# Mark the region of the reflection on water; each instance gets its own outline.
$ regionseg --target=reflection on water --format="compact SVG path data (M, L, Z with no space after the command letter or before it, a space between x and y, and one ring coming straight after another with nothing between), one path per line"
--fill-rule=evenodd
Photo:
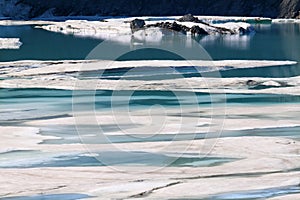
M245 50L249 49L250 43L251 42L250 40L254 37L255 33L254 33L250 35L224 35L216 36L212 35L204 36L200 36L193 38L197 41L202 45L204 46L208 46L218 44L231 49L236 49Z

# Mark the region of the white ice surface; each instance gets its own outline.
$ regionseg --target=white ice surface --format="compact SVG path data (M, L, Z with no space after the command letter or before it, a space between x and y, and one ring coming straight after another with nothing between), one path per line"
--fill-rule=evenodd
M40 25L36 28L41 28L48 31L57 32L65 34L71 34L77 36L98 38L100 39L118 41L122 43L127 43L132 40L132 36L138 40L149 42L157 42L161 40L162 34L159 28L156 29L152 28L144 30L138 31L139 33L132 34L129 22L136 18L119 18L115 19L109 19L105 21L98 21L76 20L69 20L62 22L51 22L50 24ZM216 26L208 26L204 24L199 23L187 22L176 22L176 23L185 25L191 27L195 25L199 26L211 34L219 33L215 27L221 27L229 29L235 34L239 34L238 30L240 27L244 28L253 29L251 25L245 22L230 22L214 25ZM146 21L146 24L154 24L158 21ZM169 20L167 18L164 22L172 22L175 20ZM147 19L147 17L137 17L143 19Z
M227 157L240 158L239 160L221 165L206 167L169 167L157 170L157 166L148 170L154 173L134 173L141 170L141 166L129 167L127 173L121 173L110 167L87 167L16 169L0 169L0 184L3 188L0 192L0 197L19 196L30 196L38 194L59 193L83 193L96 197L92 199L127 199L134 195L142 194L141 198L147 199L182 198L196 199L222 193L243 192L252 190L273 188L290 185L298 185L300 173L292 170L299 167L299 141L286 138L274 137L249 137L220 138L216 141L211 153L215 155ZM290 127L299 125L299 104L285 104L276 106L270 105L258 107L257 105L251 107L239 106L229 107L227 116L231 117L223 128L230 130L236 130L258 128ZM66 63L58 65L49 62L27 61L28 65L32 67L28 72L24 67L24 61L1 63L0 66L7 66L5 73L9 76L14 75L21 77L26 75L33 76L36 82L28 77L24 79L13 79L9 81L1 81L0 86L7 83L14 87L17 83L21 87L33 87L42 85L46 87L64 87L78 79L71 76L54 74L59 71L65 72L71 69L80 69L76 64ZM82 148L79 144L55 145L37 144L46 139L58 139L54 137L38 135L39 129L34 127L51 124L57 126L68 122L64 119L53 119L27 122L31 127L0 127L0 142L1 152L6 152L10 150L24 149L43 150L57 153L63 151L75 152ZM226 91L236 93L246 92L295 94L297 88L300 95L299 77L277 79L273 78L254 78L222 79L207 79L217 92L224 92L224 85ZM209 142L209 140L181 141L172 141L169 148L170 152L179 153L177 149L185 149L184 153L199 153L205 142ZM140 143L125 143L115 144L118 148L142 151L155 152L162 149L166 146L166 142L142 142ZM262 90L248 90L246 84L249 79L253 80L262 85L274 87ZM104 81L107 87L117 83L125 88L131 85L135 87L146 83L137 81L128 82ZM204 88L205 84L201 85L201 79L193 78L185 81L192 83L195 88L200 87L199 91L209 91ZM162 84L168 84L168 89L171 85L185 90L185 82L181 79L174 82L163 81ZM256 62L240 61L240 65L236 62L234 67L245 67L245 63L254 67L260 67L264 63ZM142 63L132 63L117 63L116 68L129 65L142 66ZM156 82L147 82L147 87L159 89ZM281 82L289 83L293 87L278 87ZM90 64L87 70L98 69L96 65ZM107 120L102 113L98 113L101 121ZM289 199L300 199L299 194L295 194ZM266 117L262 121L258 115L258 111ZM274 60L275 65L285 65ZM266 61L265 66L271 66L270 62ZM103 146L92 146L101 150ZM153 60L153 64L163 64ZM243 174L252 174L255 176L244 176ZM277 199L287 199L285 195ZM226 64L231 65L235 61L230 61ZM47 72L54 73L50 76L46 75ZM219 68L225 63L219 62ZM189 114L195 114L192 109ZM171 124L170 129L176 127ZM101 65L100 69L107 68ZM238 175L234 178L231 174ZM143 122L147 122L145 116ZM168 67L167 62L164 67ZM178 66L183 64L178 62ZM45 69L45 74L41 75ZM91 116L87 116L88 121ZM103 61L101 64L106 65ZM143 170L147 170L146 166Z
M19 49L22 44L22 43L19 38L0 38L0 49Z
M123 80L125 79L115 80L99 79L101 71L97 72L97 76L86 79L81 79L77 77L76 72L123 68L134 67L124 75L130 77L139 77L141 78L148 74L140 74L139 67L159 67L167 73L175 72L169 67L180 66L194 66L201 71L203 67L207 71L215 71L215 75L218 75L218 70L227 70L225 66L230 66L230 69L249 68L290 65L297 64L293 61L270 61L248 60L231 60L209 61L198 60L180 61L168 60L160 61L156 60L146 61L116 61L114 62L106 60L88 60L86 61L65 61L61 62L55 61L28 61L6 62L0 63L2 76L5 79L0 81L0 87L5 88L35 88L39 87L44 88L71 89L88 89L121 90L175 90L195 92L224 93L234 93L251 94L255 93L260 94L269 93L299 95L300 89L300 77L280 78L265 78L255 77L233 78L220 78L199 77L187 78L179 77L175 79L157 80ZM260 89L251 89L256 86L267 87ZM246 83L251 80L253 85ZM151 73L147 75L156 75ZM11 77L19 77L16 79Z
M0 153L5 152L17 150L28 150L35 149L35 148L38 144L44 140L49 139L56 139L56 137L52 136L43 136L38 134L40 130L39 128L33 127L8 126L0 126L0 134L1 132L0 139L1 137L0 144Z
M273 18L272 23L300 23L300 19L274 19Z
M297 62L293 61L256 60L188 60L147 60L125 61L97 60L85 60L69 61L65 60L59 61L31 61L29 60L27 61L0 62L2 76L27 76L47 74L51 74L71 72L80 72L98 70L112 69L134 67L132 68L145 67L156 67L165 68L185 66L194 66L201 71L201 68L206 67L211 68L211 71L218 70L224 70L224 67L228 66L232 68L255 68L259 67L280 66L285 66L297 64Z

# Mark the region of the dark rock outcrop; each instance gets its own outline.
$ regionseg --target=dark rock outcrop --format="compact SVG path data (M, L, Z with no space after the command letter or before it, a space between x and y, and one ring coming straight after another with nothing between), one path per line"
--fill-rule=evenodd
M247 80L246 83L247 86L255 86L259 84L257 81L251 80Z
M247 34L247 30L241 27L238 29L238 30L240 34Z
M140 19L135 19L130 22L130 27L132 31L133 32L137 30L142 29L145 25L145 21Z
M190 30L190 28L186 26L178 24L175 22L171 23L167 22L166 23L162 23L162 28L168 29L174 31L185 33Z
M46 13L57 16L93 16L97 15L104 16L153 16L182 15L189 13L196 15L211 15L234 16L255 16L277 18L294 18L299 16L300 6L300 0L233 0L149 0L70 0L66 1L58 0L44 1L46 0L10 0L5 3L10 4L7 8L0 10L0 16L15 18L22 18L26 19L37 17Z
M197 25L196 24L200 23L205 25L214 29L215 30L211 32L214 32L222 34L235 34L239 33L241 35L249 34L254 31L253 27L252 26L245 28L241 27L237 30L233 30L223 27L215 26L211 24L201 22L198 18L194 17L190 14L186 20L192 20L195 25L191 27L191 28L182 24L178 23L175 22L177 21L169 22L160 22L152 24L149 24L145 25L145 21L140 19L135 19L130 22L130 27L133 34L136 30L137 30L149 28L154 27L164 29L171 31L179 32L185 34L189 32L193 35L206 35L210 34L209 32ZM181 21L185 17L181 17Z
M191 31L191 34L194 35L208 35L208 32L207 32L203 29L198 26L193 26L190 31Z
M177 21L182 22L192 22L199 23L200 22L199 18L195 17L191 14L187 14L185 15L177 20Z
M175 22L159 22L161 23L150 24L145 26L145 28L156 27L169 30L172 31L179 32L185 34L191 30L192 29L188 27L177 23Z

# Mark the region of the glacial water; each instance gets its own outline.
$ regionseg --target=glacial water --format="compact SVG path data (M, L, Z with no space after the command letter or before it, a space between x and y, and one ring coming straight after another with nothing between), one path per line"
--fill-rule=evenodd
M289 60L300 61L300 49L298 42L300 39L300 24L261 24L255 26L256 34L248 36L214 36L196 37L195 39L208 53L213 60L227 59L270 60ZM0 26L0 37L20 37L23 44L19 50L0 50L0 61L25 60L50 60L73 59L85 59L89 52L104 40L91 38L77 37L56 33L52 33L41 29L37 29L32 26L25 25L23 26ZM285 77L296 76L300 74L299 64L295 66L276 67L265 69L263 68L254 70L244 69L226 72L221 73L226 77L242 77L247 76L253 77L257 76L270 77ZM154 49L149 49L145 51L132 53L121 56L118 60L147 59L180 59L174 54L157 50L154 45ZM135 50L128 44L123 44L116 41L111 41L108 48L112 48L97 57L100 59L110 59L114 57L113 49L122 49L125 51ZM171 40L174 45L188 43L184 35L164 37L162 43ZM186 51L195 51L192 46L185 45Z
M297 42L300 37L300 24L262 24L260 25L255 25L256 34L248 36L222 36L218 37L214 36L202 36L195 38L208 52L212 59L254 59L277 60L299 60L299 56L300 48ZM26 59L50 60L67 59L84 59L90 51L103 40L97 39L78 37L48 32L41 29L36 29L32 26L0 26L0 37L20 37L23 44L19 50L1 50L0 61L6 61ZM167 56L159 52L152 52L149 50L150 54L139 54L137 59L152 59L159 58L163 59ZM186 42L186 37L182 35L163 38L163 40L173 39L173 44ZM122 48L130 50L129 44L123 44L113 40L110 44L111 49L118 48ZM106 59L113 56L113 51L106 51L103 56ZM132 54L119 59L136 59L137 55ZM192 51L193 47L186 46L186 51Z

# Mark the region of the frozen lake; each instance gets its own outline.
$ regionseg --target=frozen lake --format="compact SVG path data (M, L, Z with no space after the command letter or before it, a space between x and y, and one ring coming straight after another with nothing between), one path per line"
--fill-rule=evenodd
M0 108L0 185L5 186L0 193L0 199L44 199L61 198L70 199L117 198L121 199L142 197L152 199L170 198L173 193L175 199L240 199L281 198L285 195L295 199L299 198L300 156L300 97L299 93L300 61L300 24L295 23L285 24L254 24L256 33L251 35L201 36L194 38L204 49L213 60L228 60L219 66L220 77L215 77L215 71L208 66L187 66L175 65L166 66L175 71L169 71L158 64L162 60L182 60L180 56L158 49L163 43L178 48L183 48L196 61L195 46L190 43L190 36L174 34L166 34L160 40L148 44L153 48L136 50L136 46L141 45L141 41L133 40L128 43L116 40L106 41L106 50L92 59L110 60L115 58L115 49L131 52L119 57L117 61L148 60L157 60L157 66L143 66L137 70L130 61L125 66L106 69L98 68L83 72L51 71L51 66L58 67L51 61L82 60L103 40L89 37L79 37L50 32L27 25L17 26L0 26L0 37L9 38L20 38L22 45L19 49L0 50ZM247 60L248 66L251 60L294 61L299 63L248 67L239 65L229 60ZM22 64L5 62L22 60L49 60L51 63L32 63ZM213 83L208 91L198 82L202 76ZM71 90L68 84L75 80L75 84L85 84L83 88ZM49 73L43 74L43 67L48 67ZM111 89L112 85L120 83L116 90ZM90 87L91 80L100 81ZM22 187L15 189L15 183L20 183ZM218 80L224 81L222 87L218 84ZM204 188L200 192L195 188ZM229 179L228 186L223 186Z

